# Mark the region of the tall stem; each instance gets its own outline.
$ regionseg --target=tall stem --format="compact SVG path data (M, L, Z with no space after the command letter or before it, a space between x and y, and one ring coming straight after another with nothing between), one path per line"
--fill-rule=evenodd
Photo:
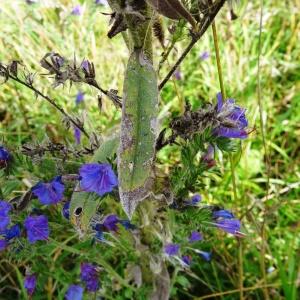
M262 29L263 7L263 2L264 1L260 0L260 12L259 33L258 48L257 71L257 95L259 108L260 120L260 128L262 135L262 139L264 148L265 156L265 161L267 172L267 188L266 197L268 198L270 183L270 164L269 159L266 142L264 122L263 121L263 112L261 92L261 87L260 66L260 62L262 43L261 39L262 33ZM267 281L265 261L266 243L265 213L265 212L263 214L263 221L261 227L261 240L262 238L260 261L261 269L263 280L263 284L267 286ZM267 287L264 287L263 290L265 299L268 300L269 296Z
M219 46L217 32L215 22L216 21L212 22L212 28L214 44L216 57L218 73L219 81L222 97L225 100L226 97L225 92L221 63ZM242 243L243 242L239 241L239 282L240 300L244 300L243 293L243 268L242 247ZM230 152L229 156L230 160L231 173L231 177L233 190L234 201L236 204L238 199L237 194L237 189L235 173L233 156Z

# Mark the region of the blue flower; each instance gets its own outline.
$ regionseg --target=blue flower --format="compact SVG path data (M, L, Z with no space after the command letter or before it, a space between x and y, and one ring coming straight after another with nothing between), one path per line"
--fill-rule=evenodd
M203 239L203 238L202 234L196 231L193 231L190 236L189 238L189 242L191 243L199 241Z
M174 73L174 78L175 76L176 80L181 80L182 78L182 73L178 70L177 69Z
M73 126L74 130L74 136L76 144L79 145L81 141L81 133L80 129L76 126L75 125Z
M65 295L65 299L68 300L82 300L83 298L83 293L84 289L79 285L70 285Z
M6 167L8 162L11 158L11 156L7 149L2 146L0 146L0 169Z
M228 233L239 236L241 235L240 231L241 225L240 221L237 219L220 219L222 220L217 220L215 224L218 228Z
M9 215L8 215L12 207L11 206L8 202L0 200L0 231L5 231L10 222L10 218Z
M128 220L120 220L119 223L127 230L133 230L137 227L133 224Z
M61 180L61 176L56 176L50 183L46 183L40 182L32 188L32 191L34 195L38 197L41 203L45 205L56 204L61 200L62 200L65 187Z
M180 247L178 244L168 243L170 244L165 245L164 250L165 254L170 255L168 256L173 256L178 254Z
M31 296L32 296L35 290L36 286L37 279L35 275L33 274L29 275L26 275L24 282L24 286L27 291L28 295Z
M117 186L118 182L117 178L110 164L105 164L91 163L89 164L85 164L80 168L79 173L81 177L81 186L84 191L90 192L94 192L101 196L113 190L113 188Z
M12 207L11 204L5 201L1 200L0 201L0 216L9 215L7 214L11 211Z
M217 113L217 117L221 124L220 126L214 129L213 133L218 136L222 137L233 138L238 138L242 139L247 138L248 134L245 129L249 125L245 115L245 110L235 104L235 100L231 99L227 99L227 101L223 104L223 99L221 93L217 93L217 98L218 102L216 107Z
M89 70L89 61L87 60L83 60L83 62L81 64L81 68L84 69L87 73ZM83 94L82 97L85 95L82 93Z
M76 105L81 104L79 103L83 102L84 98L84 93L80 91L79 91L76 96ZM85 65L88 63L84 63L87 61L83 61L82 66L82 68L86 69L89 68Z
M231 219L235 218L235 217L232 212L231 212L227 210L218 210L213 212L213 218L217 219L220 218L227 219Z
M209 261L211 260L211 256L212 256L211 252L202 251L197 249L195 249L195 252L199 254L205 261Z
M202 199L201 195L197 194L194 194L196 195L192 196L191 200L188 200L184 201L184 204L187 206L197 206L198 204Z
M19 225L17 224L16 224L11 227L7 229L6 228L5 235L5 239L8 241L14 238L20 237L21 235L21 229Z
M5 249L7 245L7 244L6 240L0 239L0 251L6 250Z
M70 210L69 212L70 206L70 201L66 202L63 206L62 210L62 214L65 218L69 220L70 216Z
M185 265L190 266L192 260L191 256L185 255L186 256L182 256L182 260Z
M6 229L10 222L10 217L8 215L4 216L1 216L0 214L0 231L2 231L6 230Z
M80 274L81 279L86 285L86 289L90 292L94 292L98 290L99 288L100 282L99 284L98 273L96 268L97 267L93 265L88 263L82 263L81 266L81 276Z
M210 56L210 53L207 51L205 51L199 55L199 59L203 61L203 60L207 60Z
M82 9L81 5L77 5L72 9L71 13L72 15L79 16L83 13L83 7Z
M39 216L28 216L25 220L24 225L27 231L27 237L30 243L32 244L39 240L47 240L49 236L49 232L48 221L47 217L43 215Z
M119 223L119 219L116 215L112 214L107 216L106 217L104 220L103 224L106 229L110 231L117 231L118 229L117 224Z

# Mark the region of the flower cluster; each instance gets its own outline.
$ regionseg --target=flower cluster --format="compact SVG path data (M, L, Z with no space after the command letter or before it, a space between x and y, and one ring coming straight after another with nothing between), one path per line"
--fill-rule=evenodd
M207 205L199 205L202 198L199 194L195 194L197 195L192 196L190 200L186 200L183 202L184 206L183 209L189 209L189 207L202 209L203 210L207 210L209 217L212 221L203 221L208 224L211 224L221 230L233 235L237 237L242 237L245 235L240 231L241 227L241 222L237 219L235 217L233 213L227 210L223 209L215 209L215 207ZM193 230L187 238L188 246L183 240L182 244L170 243L165 244L164 248L164 252L166 256L170 258L175 257L185 267L190 265L192 261L192 256L188 255L179 256L180 249L187 249L193 251L200 256L206 261L210 261L211 259L212 253L201 250L197 248L195 248L190 244L194 244L198 247L199 246L198 242L202 241L204 238L202 233L197 230ZM178 209L178 207L170 206L174 209Z
M92 264L88 263L83 263L82 262L80 270L81 269L80 277L81 281L85 284L86 290L89 292L95 292L99 289L100 285L100 282L98 276L98 271L96 266ZM82 300L83 296L84 288L80 285L71 284L68 289L65 295L65 299L68 300Z
M241 226L241 222L237 219L235 217L232 212L231 212L227 210L219 210L213 212L214 225L218 227L220 229L226 232L236 236L239 237L243 237L244 235L241 231L240 233Z
M18 223L10 227L8 227L10 223L10 216L9 214L12 208L10 204L5 201L1 200L0 201L0 251L3 251L7 246L9 242L15 238L20 237L21 235L21 229Z
M127 230L133 230L137 227L128 220L124 219L120 219L117 215L113 214L109 214L111 215L107 215L104 219L103 222L94 224L91 228L96 232L95 235L96 240L101 241L101 242L105 240L104 236L104 232L106 231L115 233L118 232L118 223L122 226Z
M235 99L227 99L224 103L223 101L222 94L218 92L217 97L217 103L216 107L217 115L217 119L220 121L221 125L214 129L214 134L221 137L232 138L238 138L243 139L247 137L248 135L247 131L244 129L248 126L248 122L245 115L245 110L235 104Z
M80 184L84 191L90 192L94 192L101 196L112 191L117 185L117 177L109 164L102 164L95 163L91 164L85 164L80 168L79 173ZM38 182L31 190L32 194L38 198L41 204L46 205L54 205L62 201L64 197L65 186L62 180L62 176L56 176L49 182ZM21 236L21 228L18 224L8 227L10 223L10 216L9 214L12 208L8 202L0 200L0 251L4 250L12 239ZM44 215L28 215L24 222L24 228L26 229L28 242L32 244L40 240L47 240L49 236L50 231L47 217ZM130 229L134 226L129 221L125 220L121 220L114 215L111 215L106 218L103 223L104 228L110 231L117 231L117 222ZM11 155L2 145L0 148L0 159L1 165L5 163L10 159ZM63 216L69 220L70 215L69 210L70 202L66 202L63 207ZM100 230L97 234L98 238L100 238L101 233Z

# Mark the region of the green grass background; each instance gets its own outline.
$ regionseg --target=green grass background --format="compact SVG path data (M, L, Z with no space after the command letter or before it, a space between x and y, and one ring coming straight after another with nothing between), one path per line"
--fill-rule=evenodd
M233 210L243 221L243 230L247 235L240 244L231 236L224 236L212 245L215 259L210 264L200 263L196 266L197 279L180 272L173 279L172 298L177 299L197 299L192 295L202 295L202 299L239 299L239 286L243 277L244 299L299 299L300 269L299 261L300 229L300 155L300 35L300 4L298 0L283 1L275 0L264 0L263 13L261 67L257 71L260 1L244 1L236 8L239 18L233 22L229 20L226 6L216 20L219 39L226 95L235 98L239 104L247 108L247 113L253 132L242 145L242 152L233 156L238 198L234 202L230 165L227 158L219 158L220 172L206 177L206 190L200 191L206 202L219 204ZM128 53L120 35L111 40L107 38L109 17L100 12L110 12L109 8L95 5L93 1L81 1L85 12L80 16L70 16L70 11L79 2L63 0L51 1L41 0L40 4L28 5L22 0L2 0L0 8L0 61L6 63L13 59L21 60L32 72L37 72L36 85L45 93L49 94L70 113L83 115L89 130L105 134L119 122L120 114L108 100L104 98L102 114L97 107L97 92L85 86L77 85L61 87L53 89L49 78L37 75L44 73L38 62L49 51L59 52L66 57L78 56L78 61L87 58L94 62L98 81L102 87L118 89L121 95L123 75ZM53 224L53 241L36 249L40 253L6 254L0 256L0 299L13 299L16 289L25 300L21 272L27 264L32 264L39 268L42 275L34 299L62 299L69 283L77 278L79 270L73 268L72 255L80 253L82 257L100 263L104 259L112 259L109 251L100 255L95 248L91 250L87 241L68 246L66 242L77 238L71 227L62 220L62 224ZM73 139L72 134L66 131L61 124L62 116L40 98L36 99L31 91L13 82L9 82L0 86L0 141L12 148L27 142L40 141L50 138L60 141ZM214 101L219 85L211 30L208 30L204 37L191 52L180 68L183 77L180 81L173 78L161 93L161 115L162 119L181 112L184 101L189 101L195 109L205 100ZM113 292L104 284L102 292L106 299L143 299L143 291L136 292L126 286L121 273L122 265L106 275L107 279L119 272L120 280L113 283ZM189 41L186 33L160 72L161 79ZM261 106L269 164L265 164L265 153L260 122L258 95L258 71L261 79ZM79 90L85 91L85 101L79 108L75 106L75 96ZM167 150L160 154L160 159L167 165L172 154ZM210 58L204 61L199 60L199 55L204 51L210 51ZM155 53L157 65L162 50L156 41ZM25 185L17 185L19 191L25 189ZM60 218L59 212L54 209L53 214Z

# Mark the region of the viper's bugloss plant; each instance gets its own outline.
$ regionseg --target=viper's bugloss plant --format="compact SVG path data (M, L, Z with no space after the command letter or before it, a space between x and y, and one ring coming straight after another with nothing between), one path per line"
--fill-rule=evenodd
M47 291L56 295L62 290L66 300L83 299L85 292L101 297L124 299L169 299L178 271L191 275L196 264L208 264L214 258L213 239L225 233L236 238L243 237L241 221L230 211L212 204L204 195L207 174L219 174L219 154L224 158L238 149L241 141L248 136L246 110L235 103L233 99L223 99L219 92L216 105L208 100L196 109L186 102L180 114L170 115L169 119L159 120L160 91L170 79L175 78L179 84L185 85L185 77L180 65L185 56L208 28L226 0L215 0L212 5L204 0L198 8L205 21L199 20L192 4L187 7L177 0L170 6L168 1L155 2L151 0L134 2L109 0L109 4L112 9L112 26L108 33L109 39L122 32L130 53L124 78L122 96L114 89L106 90L98 83L94 64L89 60L68 59L59 53L51 52L42 57L40 63L53 81L52 87L70 84L87 85L100 93L97 98L100 113L102 109L102 95L106 96L117 109L122 108L120 125L108 136L92 130L89 122L85 122L85 118L68 113L58 102L37 89L34 74L26 70L19 71L23 65L17 59L6 65L0 64L0 75L7 81L14 81L30 89L60 112L63 117L64 138L57 138L55 130L48 124L49 140L23 144L20 152L16 150L11 154L4 145L0 147L1 178L8 182L14 177L25 177L18 186L1 190L0 213L0 251L31 256L26 263L34 273L25 273L24 286L30 297L34 295L38 281L50 270L45 267L38 269L35 259L44 255L39 251L49 251L53 263L50 272L59 264L64 282L48 280ZM159 84L154 62L157 58L153 53L152 26L155 36L166 51L162 59L162 63L168 59L169 52L165 45L161 16L178 21L177 28L170 28L170 52L188 26L191 44ZM75 100L75 112L80 112L86 104L84 92L80 85ZM69 10L68 17L74 21L82 18L84 6L78 5ZM160 155L171 148L172 158L168 164L160 160ZM197 59L199 63L210 58L210 53L206 50ZM124 298L116 296L126 288L128 295ZM59 241L60 233L67 235L66 241ZM67 262L58 259L62 251ZM95 1L95 4L106 5L106 1ZM69 139L69 131L73 133L72 144ZM8 165L16 168L8 173ZM162 15L152 20L151 16Z

